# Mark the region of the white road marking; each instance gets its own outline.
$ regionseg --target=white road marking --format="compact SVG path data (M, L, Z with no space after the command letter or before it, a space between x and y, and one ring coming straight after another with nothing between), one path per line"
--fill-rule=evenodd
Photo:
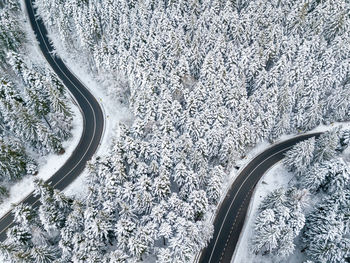
M30 6L33 12L34 16L35 23L37 24L38 30L43 40L43 42L49 54L58 68L59 68L61 72L76 89L84 98L89 105L91 109L93 114L94 124L94 129L92 139L91 139L88 147L81 158L80 158L79 162L62 177L53 187L57 186L60 182L68 176L78 165L81 161L86 155L88 151L89 150L95 136L97 124L96 123L96 117L95 113L91 104L86 97L79 89L68 77L57 63L49 50L48 46L44 40L44 38L37 21L35 17L35 13L33 9L33 5L32 0L30 0L31 6ZM10 224L4 229L0 232L0 235L5 231L11 226L13 225L13 222ZM4 220L6 216L12 212L13 211L11 210L5 214L0 221ZM33 193L33 192L26 197L26 198L21 201L21 203L27 200ZM76 77L83 87L85 87L87 91L88 90L80 80ZM84 123L86 123L86 119L84 114L83 113ZM31 205L35 205L39 200L37 200ZM79 107L81 112L83 111L82 110L79 105L79 103L78 102L78 107ZM79 147L82 141L80 141L77 147ZM67 88L69 91L68 87Z
M223 221L220 227L220 229L218 235L216 239L212 250L210 255L209 262L210 263L212 259L214 251L216 247L218 241L221 234L222 229L227 218L229 212L237 196L244 184L254 171L264 162L274 156L292 147L293 146L288 146L290 147L285 148L262 160L248 175L240 186L231 202L229 207L226 213Z

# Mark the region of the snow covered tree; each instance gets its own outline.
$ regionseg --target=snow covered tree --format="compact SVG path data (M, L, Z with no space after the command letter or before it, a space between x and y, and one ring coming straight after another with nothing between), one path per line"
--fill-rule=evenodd
M157 256L157 262L162 263L171 263L173 258L171 251L167 248L160 248L158 253Z
M328 171L327 166L322 163L316 163L313 165L299 177L300 179L300 185L305 188L310 190L312 192L316 192L320 190L326 183L326 177L328 173Z
M27 163L29 163L29 158L26 154L24 148L20 146L17 142L6 144L8 143L2 142L0 144L0 167L1 181L13 181L17 180L27 173ZM37 165L34 163L34 168Z
M326 160L330 160L335 157L337 148L338 148L339 142L339 134L338 136L339 131L336 129L334 129L322 134L317 140L315 146L315 159L319 161Z
M287 190L280 188L271 193L264 199L259 208L259 213L255 221L254 230L254 235L252 241L252 247L256 254L261 253L267 253L286 257L290 255L295 249L294 239L299 235L305 224L305 217L301 209L304 204L305 206L305 191L302 191L295 188L291 188Z
M194 211L196 221L200 220L207 209L208 205L208 202L205 191L201 190L199 191L193 191L189 196L189 201L191 204Z
M315 211L311 214L308 217L304 234L303 239L306 246L306 254L312 259L316 261L337 262L345 262L345 260L349 255L349 240L345 236L346 234L342 209L344 201L349 205L349 193L345 194L337 194L326 198L322 203L317 206Z
M331 193L335 193L344 189L349 185L350 181L350 177L348 165L341 159L339 158L340 159L333 160L326 163L325 162L326 167L327 165L328 173L326 177L326 181L323 189Z
M287 169L291 171L295 171L297 174L301 174L305 172L308 168L312 162L314 157L315 142L315 138L313 137L309 139L298 143L290 150L286 153L283 162Z
M59 254L56 248L51 246L46 246L38 247L40 246L36 247L33 247L30 251L30 258L32 262L42 263L46 263L55 262L57 259L59 255Z
M53 187L45 183L41 180L35 180L35 194L40 195L40 199L41 205L39 208L39 216L44 228L48 232L52 232L59 231L65 224L67 217L71 210L72 200L57 190L54 190Z
M349 73L348 16L349 4L342 0L333 5L331 1L172 1L61 1L36 0L38 11L49 31L57 36L64 49L117 101L122 101L133 116L126 125L121 123L111 150L99 160L90 164L89 189L86 205L77 209L72 225L74 234L69 234L70 229L65 227L61 242L66 260L115 262L120 255L121 261L138 260L148 253L156 254L160 262L174 261L186 262L205 245L211 232L202 233L198 230L208 229L205 220L210 205L215 205L219 199L225 178L233 163L251 146L264 139L275 140L284 133L308 130L320 124L349 119ZM340 148L324 137L320 142L306 141L285 158L288 168L298 173L299 185L313 193L322 190L333 192L347 185L346 173L331 171L332 159ZM262 245L261 250L272 248L271 252L285 257L294 250L293 241L304 223L302 209L308 192L294 189L289 191L275 191L263 204L261 210L272 209L277 221L261 228L271 244ZM54 89L48 89L41 104L30 106L47 119L51 126L47 125L44 117L31 119L25 114L27 129L18 135L35 138L33 144L41 152L59 148L59 141L54 139L65 137L70 117L65 113L64 100ZM10 104L0 102L2 118L8 120L18 114L14 109L26 110L15 92L12 96L4 91L11 100ZM27 62L15 53L9 56L13 71L22 72ZM117 251L104 251L107 239ZM85 209L89 212L81 222L77 219ZM48 103L55 113L46 113ZM3 126L14 127L13 123L5 121ZM25 74L36 79L42 79L34 74ZM101 237L98 232L94 226L101 226Z

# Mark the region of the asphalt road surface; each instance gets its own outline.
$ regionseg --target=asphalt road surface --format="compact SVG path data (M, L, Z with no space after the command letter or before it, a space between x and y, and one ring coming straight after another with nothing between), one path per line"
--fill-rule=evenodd
M61 168L47 181L57 189L62 190L77 178L84 168L88 160L90 160L99 145L103 133L104 125L104 119L102 109L97 101L83 84L70 72L61 59L53 54L53 48L47 37L47 31L42 21L35 15L36 11L31 0L25 0L25 3L29 19L33 30L35 34L41 50L47 61L70 92L79 106L83 116L83 133L78 145L71 156ZM6 240L6 230L13 225L13 216L10 212L0 219L0 241ZM31 194L23 200L23 203L37 207L39 204L38 198Z
M232 185L220 207L214 222L214 232L213 237L207 247L203 249L199 261L201 263L218 263L223 262L227 263L231 262L232 257L238 241L245 219L252 193L256 185L264 173L272 166L283 159L285 152L289 150L292 146L301 141L314 136L318 137L321 133L314 133L312 134L302 135L280 143L268 149L253 159L240 173Z

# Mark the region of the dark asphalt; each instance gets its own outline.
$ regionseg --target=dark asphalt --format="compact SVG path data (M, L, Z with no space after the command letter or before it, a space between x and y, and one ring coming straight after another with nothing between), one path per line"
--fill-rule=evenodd
M292 146L301 141L314 136L318 137L321 133L314 133L312 134L302 135L280 143L268 149L253 159L242 171L238 176L232 185L220 207L214 221L214 232L213 237L207 247L202 250L199 262L204 263L217 263L221 262L230 263L240 235L245 219L252 193L256 185L264 173L272 166L283 159L285 152L289 150Z
M79 106L83 116L83 133L78 145L71 156L61 168L47 181L57 189L62 190L77 178L84 168L87 162L94 154L100 142L103 133L104 125L104 119L102 110L99 104L93 96L83 84L70 72L61 59L53 54L53 47L47 37L47 31L42 21L35 14L36 11L31 0L25 0L25 3L31 25L39 44L41 50L47 61L55 72L72 94ZM13 217L10 212L0 219L0 241L6 240L6 230L12 225ZM31 194L24 199L23 203L37 207L39 204L38 198Z

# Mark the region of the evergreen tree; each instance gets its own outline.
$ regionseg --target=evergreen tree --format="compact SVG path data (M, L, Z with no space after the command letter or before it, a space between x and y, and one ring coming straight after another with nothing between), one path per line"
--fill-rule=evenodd
M330 160L335 157L337 148L338 148L339 140L338 130L334 129L332 130L327 132L321 135L320 136L317 140L315 146L315 159L319 161L326 160L324 161Z
M315 140L314 136L313 137L309 139L298 143L290 150L286 153L283 162L287 169L291 171L295 171L297 174L301 174L307 171L314 158Z
M66 219L71 210L72 199L68 198L61 193L57 190L55 190L49 185L45 183L41 180L35 180L35 194L40 195L40 199L41 205L39 209L39 216L42 224L47 232L53 232L58 231L65 225Z

